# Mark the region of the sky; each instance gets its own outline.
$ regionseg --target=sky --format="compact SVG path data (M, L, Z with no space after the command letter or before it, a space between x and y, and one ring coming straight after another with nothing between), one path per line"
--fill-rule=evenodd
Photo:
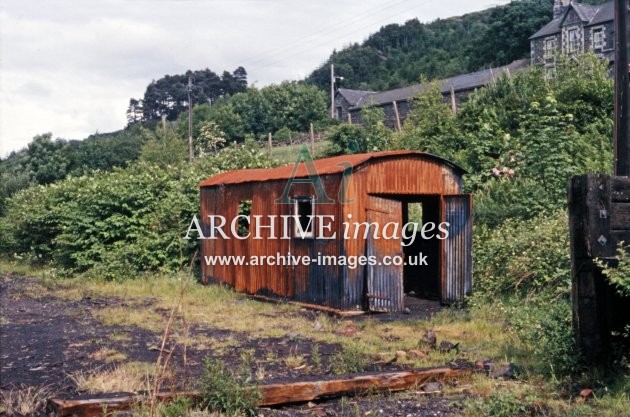
M260 87L285 80L301 80L325 61L333 50L364 40L383 26L416 18L423 22L467 13L506 3L507 0L242 0L3 0L0 4L0 157L5 157L12 151L25 147L36 134L52 132L54 138L81 139L93 133L115 131L126 126L126 111L130 98L142 98L147 85L167 74L179 74L187 71L208 68L219 74L243 66L247 70L249 83Z

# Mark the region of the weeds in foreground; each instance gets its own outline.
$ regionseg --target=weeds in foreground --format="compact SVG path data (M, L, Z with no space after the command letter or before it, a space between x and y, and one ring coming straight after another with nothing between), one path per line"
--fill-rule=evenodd
M330 363L332 372L336 374L342 374L357 373L362 371L368 363L368 358L357 348L351 345L336 353L331 358Z
M482 417L515 417L524 416L528 412L527 408L515 394L510 391L496 391L486 398L476 398L467 400L464 404L464 411L467 416Z
M55 394L53 387L48 385L40 386L29 386L23 385L18 388L7 390L0 390L0 415L12 416L19 415L23 416L27 415L31 415L40 410L45 406L47 400Z
M250 369L243 367L238 373L227 367L225 363L219 360L214 360L206 358L203 365L203 373L199 383L202 399L200 407L223 412L229 415L239 415L244 414L250 416L256 416L256 407L261 397L261 393L258 387L252 380L250 373Z
M110 369L104 370L79 371L70 375L70 378L74 383L79 391L90 393L115 392L129 392L134 393L140 391L148 390L150 380L154 374L155 370L152 364L136 362L132 362L116 366Z

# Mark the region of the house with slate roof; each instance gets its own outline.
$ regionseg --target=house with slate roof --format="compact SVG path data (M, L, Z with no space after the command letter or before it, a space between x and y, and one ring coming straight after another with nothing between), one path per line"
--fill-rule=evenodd
M413 99L426 89L424 84L416 84L410 86L379 92L368 91L339 88L335 96L335 114L337 119L357 124L361 124L361 109L370 106L376 106L382 108L385 114L385 122L388 127L397 128L396 112L402 124L411 111ZM506 66L488 69L466 74L459 75L446 79L438 81L444 100L456 109L456 108L466 96L480 88L485 86L505 74L513 74L529 66L529 60L517 60Z
M530 37L531 47L531 65L543 65L551 70L554 66L556 57L561 54L566 56L591 51L614 64L615 37L614 32L614 2L610 1L599 5L588 5L568 0L555 0L553 20Z
M587 5L569 0L555 0L553 20L530 37L531 47L531 58L517 61L502 67L487 69L467 74L458 75L439 82L444 101L452 106L453 110L471 93L489 84L503 74L513 74L526 68L530 65L542 65L552 71L558 54L569 55L591 51L614 64L614 4L612 0L600 5ZM370 106L376 106L382 108L385 114L385 124L391 128L396 128L404 122L411 110L414 98L425 89L425 85L418 84L391 90L378 92L339 88L336 93L334 105L336 119L361 124L361 109Z

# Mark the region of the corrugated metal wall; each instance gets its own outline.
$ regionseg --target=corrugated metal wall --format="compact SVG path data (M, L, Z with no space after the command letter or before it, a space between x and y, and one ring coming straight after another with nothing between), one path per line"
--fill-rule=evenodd
M443 196L443 208L444 220L450 224L448 238L443 241L443 248L444 266L442 284L442 303L451 303L462 301L466 295L470 294L472 290L472 199L470 195Z
M202 262L202 273L204 282L215 281L226 283L241 292L273 296L337 308L345 308L343 301L343 276L338 265L270 265L266 263L258 266L236 265L221 265L209 266ZM229 186L205 187L201 189L201 220L205 232L209 230L208 214L222 215L226 217L228 222L224 229L229 236L229 222L237 215L239 202L252 199L251 216L261 215L266 225L268 215L292 215L293 204L275 204L276 199L280 198L286 185L286 181L272 181L262 183L248 183ZM282 232L282 220L278 216L275 220L276 239L271 239L271 231L265 227L261 229L261 239L238 240L233 238L202 241L202 254L216 256L246 256L257 255L274 256L278 253L282 255L308 256L312 259L329 255L339 256L343 250L343 241L306 238L306 239L293 238L292 220L289 222L291 239L280 239ZM333 216L332 231L339 234L341 230L341 207L337 204L315 204L315 214ZM329 175L322 178L326 193L332 198L336 198L340 182L340 175ZM313 195L314 191L309 184L294 184L291 190L291 196Z
M263 239L257 240L218 239L202 241L202 255L274 255L277 253L316 257L320 254L338 256L344 255L361 256L368 252L365 239L343 239L343 222L363 222L367 220L368 196L373 195L394 199L398 196L457 194L461 192L461 176L452 166L430 157L419 155L400 155L371 160L356 169L349 182L346 197L351 202L344 204L316 204L316 215L334 215L333 228L339 238L335 240L303 239L268 239L269 230L263 229ZM226 283L238 291L254 294L261 294L342 309L368 308L367 291L367 267L352 269L335 265L259 266L255 267L230 265L207 266L202 262L203 282L214 281ZM209 228L207 214L225 215L229 220L237 215L239 202L252 199L252 215L292 215L292 205L274 203L282 194L286 185L286 180L271 180L263 182L249 182L226 185L216 185L201 188L201 221L204 228ZM342 177L340 173L321 176L327 195L332 199L337 200ZM291 196L310 195L314 193L311 184L293 184ZM276 229L281 230L280 219L276 219ZM404 308L397 301L395 309ZM402 267L400 283L402 287Z
M384 257L403 256L400 239L374 239L374 234L370 233L367 243L367 256L374 256L378 263L374 265L367 265L367 294L369 310L382 312L401 311L404 307L403 280L403 265L386 265L382 262ZM367 219L368 223L375 223L382 226L391 223L402 224L402 202L369 195L368 202Z

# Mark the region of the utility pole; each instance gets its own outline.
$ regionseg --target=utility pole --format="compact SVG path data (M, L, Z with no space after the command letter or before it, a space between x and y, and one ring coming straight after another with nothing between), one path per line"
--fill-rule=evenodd
M167 116L164 112L161 116L162 123L163 137L164 142L166 142L166 120Z
M614 138L615 148L615 174L618 176L630 176L630 63L630 0L615 0L615 27L616 39L615 62L615 134Z
M335 81L334 68L334 64L331 63L330 68L330 84L331 106L331 118L335 119Z
M192 78L190 75L188 78L188 84L187 88L188 96L188 105L189 109L188 113L188 131L189 135L188 139L189 155L189 163L192 163L193 157L193 149L192 126L192 101L191 97L192 89Z
M331 63L330 68L330 86L331 108L331 118L335 119L335 86L336 80L343 80L343 77L339 76L335 76L334 68L334 64Z

